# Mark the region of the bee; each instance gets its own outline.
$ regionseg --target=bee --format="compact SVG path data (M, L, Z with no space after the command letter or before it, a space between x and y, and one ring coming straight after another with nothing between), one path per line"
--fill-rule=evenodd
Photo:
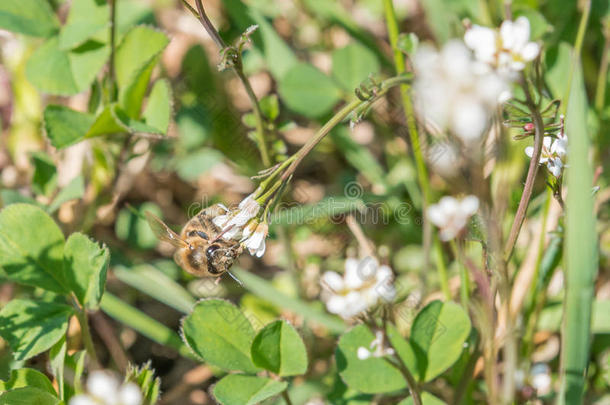
M243 251L244 247L239 241L222 239L223 234L229 229L224 231L213 223L212 218L218 215L225 214L226 210L222 205L216 204L202 210L187 222L179 235L168 227L165 223L150 212L146 212L147 222L159 240L168 242L176 248L174 259L177 264L187 272L199 277L210 276L219 277L226 272L240 283L229 271L234 262Z

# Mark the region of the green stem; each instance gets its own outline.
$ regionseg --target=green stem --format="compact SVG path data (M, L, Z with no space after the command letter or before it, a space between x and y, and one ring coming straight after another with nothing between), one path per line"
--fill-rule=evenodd
M415 160L418 180L423 193L424 209L429 202L429 187L427 171L424 160L415 118L414 110L410 96L410 84L403 84L400 88L402 102L408 130ZM399 36L399 30L396 16L392 0L384 0L384 5L388 34L393 52L395 68L398 75L404 74L406 70L405 55L398 49L397 44Z
M79 305L73 297L73 305L75 308L75 313L80 325L83 341L85 348L91 359L95 367L99 367L97 356L93 342L89 325L88 320L88 316L86 310Z
M282 396L286 404L287 405L292 405L292 402L288 394L287 390L285 390L282 392Z
M534 148L529 166L525 184L521 198L507 241L505 249L505 262L509 261L526 215L527 209L533 190L535 180L539 167L539 161L542 150L543 139L544 135L544 126L542 117L532 97L527 81L524 76L522 79L522 85L526 98L526 102L531 114L533 123L535 128L534 139Z
M434 242L434 251L436 264L438 269L441 288L446 300L449 301L452 299L451 292L449 286L449 282L448 275L443 253L441 244L439 239L435 237Z
M289 159L293 159L287 170L282 174L281 181L284 181L292 175L302 160L333 128L339 124L353 112L365 105L373 102L386 94L391 88L409 81L411 79L406 76L396 76L382 82L378 91L373 98L366 100L356 99L346 105L339 111L304 145Z
M109 100L112 102L116 101L116 88L115 90L116 82L115 64L116 38L116 0L108 0L110 17L109 19L110 31L110 54L108 64L108 89L107 89Z
M458 263L460 274L460 297L461 303L465 310L468 310L470 294L470 278L468 272L468 270L463 262L463 245L461 241L456 242L454 239L450 243L455 255L456 261Z
M232 68L242 83L251 102L256 122L256 130L257 142L263 163L266 167L270 165L271 161L265 136L265 125L262 112L257 98L250 83L243 70L242 57L241 53L238 49L235 55L235 59ZM224 51L227 47L205 12L202 2L202 0L195 0L197 10L195 10L184 0L182 0L189 10L198 17L202 25L221 51Z
M595 106L597 111L600 113L604 106L605 94L607 82L610 46L610 18L604 22L603 33L605 40L604 47L602 53L597 81L595 100Z

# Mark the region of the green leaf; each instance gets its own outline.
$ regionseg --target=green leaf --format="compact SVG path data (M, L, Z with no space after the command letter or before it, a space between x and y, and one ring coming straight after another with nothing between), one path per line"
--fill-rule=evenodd
M113 273L118 279L125 283L179 311L186 314L190 313L195 301L191 295L185 288L151 265L144 264L130 268L123 266L113 266Z
M250 322L239 309L228 301L216 299L202 300L195 305L191 314L184 319L182 326L182 333L185 342L195 353L208 363L226 370L237 370L254 373L260 370L252 363L250 352L251 344L254 338L254 330Z
M34 199L28 196L23 195L19 191L11 189L4 189L0 191L0 196L1 202L3 207L13 204L20 203L24 203L44 208L44 206Z
M277 290L271 283L249 271L234 266L231 270L244 284L245 288L252 292L257 296L275 305L279 308L291 311L300 315L310 322L314 322L327 328L334 333L340 333L345 331L345 325L343 321L335 316L328 315L322 307L317 308L314 306L301 300L294 298Z
M421 397L422 405L446 405L446 403L433 395L427 392L422 392ZM408 397L399 403L398 405L414 405L414 402L412 397Z
M125 381L130 381L136 383L140 388L144 397L144 402L140 405L152 405L157 404L160 394L160 388L161 382L159 377L155 377L155 373L151 366L151 362L150 360L139 368L129 363L129 367L126 373Z
M6 392L0 396L0 405L63 405L64 402L47 392L35 387L25 387Z
M59 34L59 45L60 49L67 50L71 49L87 41L103 30L105 35L109 26L109 14L108 3L103 0L72 0L66 24L62 28Z
M115 62L117 83L119 88L119 103L129 117L134 118L139 117L143 99L146 92L152 71L161 53L170 41L163 32L147 26L136 26L127 32L117 48Z
M104 109L97 115L85 134L85 138L90 138L98 136L105 135L128 132L128 130L116 117L114 113L117 104L112 104L104 107Z
M228 375L221 379L214 387L213 394L217 401L224 405L252 405L257 404L280 393L285 390L288 384L285 382L277 381L267 378L234 374Z
M59 394L59 398L63 400L65 397L65 389L64 370L67 351L67 346L66 337L65 335L49 350L49 360L51 371L57 382Z
M26 360L51 348L66 332L69 318L73 313L73 308L69 306L52 302L48 302L14 299L7 304L0 312L0 335L10 344L15 360Z
M334 129L330 134L331 138L345 158L352 166L359 170L365 178L374 184L383 186L387 188L384 176L385 171L374 156L368 149L354 141L346 127L342 126Z
M137 213L129 209L125 208L120 211L115 222L115 232L119 239L127 241L134 246L143 249L149 249L153 248L158 244L158 240L145 219L144 212L149 211L162 219L162 214L160 208L154 203L147 202L137 207Z
M471 328L470 319L461 306L453 302L433 301L420 311L413 322L410 338L410 343L416 355L420 381L428 382L439 375L455 363L462 353L464 343L469 335Z
M413 375L417 378L418 376L417 358L415 353L409 342L401 335L396 327L392 324L388 324L387 329L387 334L388 338L396 352L396 354L411 373Z
M2 0L0 3L0 28L27 35L41 37L48 37L54 34L59 28L59 23L49 4L46 0Z
M329 112L340 99L341 93L333 80L311 65L302 63L294 66L286 73L280 82L279 87L279 91L280 95L288 107L294 111L310 118L317 118Z
M406 382L399 369L390 364L386 359L373 357L363 360L359 359L357 355L357 351L359 347L369 348L371 343L376 338L366 325L358 325L341 336L335 355L338 370L342 378L348 386L365 393L379 393L395 391L406 387Z
M149 96L146 107L143 113L143 119L146 124L151 126L166 134L168 129L171 116L171 88L168 81L163 79L155 82Z
M587 371L590 355L591 314L599 262L597 226L592 189L594 174L593 162L590 157L591 149L591 141L587 120L589 111L582 67L578 56L573 61L569 94L566 117L566 132L568 136L568 164L566 170L567 187L570 191L566 198L566 234L564 244L564 269L566 292L565 291L561 355L561 387L557 405L582 403L587 381Z
M65 283L75 295L81 305L88 309L97 309L105 287L106 275L110 257L108 248L99 246L96 242L90 240L87 236L80 233L72 233L65 244L64 253L64 273Z
M369 77L369 75L377 73L380 69L379 63L375 54L365 47L357 43L352 43L340 49L335 50L332 55L332 74L339 84L346 90L351 92Z
M68 107L60 105L48 105L44 111L44 123L47 136L54 147L61 149L79 142L84 139L87 132L95 120L92 115L73 110Z
M64 237L61 231L55 223L42 209L32 205L17 203L9 206L0 211L0 266L8 278L14 281L56 292L63 293L68 292L61 282L62 278Z
M47 212L51 214L53 213L64 203L72 200L81 198L84 194L85 191L83 175L79 175L71 181L65 187L59 191L53 200L47 208Z
M183 356L189 358L195 358L191 351L185 346L180 338L175 332L159 322L121 300L108 292L103 295L100 306L102 310L111 317L150 339L155 342L173 349Z
M277 320L267 325L258 332L252 344L251 351L252 359L255 365L270 371L280 376L290 376L304 374L307 370L307 366L308 362L306 348L301 338L292 325L285 321L281 320Z
M224 155L215 149L207 148L202 148L195 152L191 153L186 156L181 158L176 161L176 170L181 179L188 181L195 181L203 174L207 172L224 159Z
M24 387L35 387L52 394L56 394L54 387L49 380L44 374L37 370L29 368L22 368L11 371L10 380L4 381L0 381L0 392L11 390Z
M106 60L109 54L109 47L103 43L95 41L88 41L76 48L69 51L60 50L58 37L52 37L37 49L28 60L26 67L26 75L29 81L42 91L47 93L61 95L72 95L87 90Z
M48 196L54 191L57 185L57 171L54 163L52 159L47 153L40 151L32 153L32 162L34 169L32 180L32 188L35 193Z

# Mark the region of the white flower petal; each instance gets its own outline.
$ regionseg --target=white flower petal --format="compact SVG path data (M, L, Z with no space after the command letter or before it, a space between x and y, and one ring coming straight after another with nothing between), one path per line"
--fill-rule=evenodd
M454 106L454 109L451 123L452 129L463 141L468 142L475 141L480 138L487 126L489 119L487 111L477 99L471 96L469 96L457 101L457 105Z
M333 271L327 271L322 275L321 279L322 283L332 290L337 292L343 290L344 286L343 278L337 273Z
M87 391L92 395L99 398L115 400L118 392L119 384L118 380L112 375L103 371L94 371L89 376L87 380Z
M364 280L360 273L360 262L356 259L352 258L348 258L345 262L345 272L344 276L345 284L346 288L351 289L356 289L361 287L364 281Z
M339 315L343 314L346 309L346 300L343 296L337 295L332 295L326 302L327 309L330 313L339 314Z
M75 396L70 399L69 405L100 405L97 401L85 394L80 394Z
M140 390L139 386L133 383L129 383L122 386L119 393L119 397L121 405L140 405L142 401L142 394Z
M477 211L479 207L479 201L477 197L472 195L470 195L466 197L461 201L461 207L462 211L465 215L470 216L477 212Z
M540 45L534 42L529 42L523 49L521 52L521 56L524 60L529 62L530 61L534 60L538 55L540 51Z
M534 148L533 146L529 146L525 148L525 154L531 159L533 156Z

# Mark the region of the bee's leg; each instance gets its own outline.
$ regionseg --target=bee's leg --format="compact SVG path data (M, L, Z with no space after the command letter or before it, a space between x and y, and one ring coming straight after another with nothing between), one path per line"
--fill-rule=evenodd
M218 286L221 280L221 277L220 276L216 278L214 282L216 286Z

